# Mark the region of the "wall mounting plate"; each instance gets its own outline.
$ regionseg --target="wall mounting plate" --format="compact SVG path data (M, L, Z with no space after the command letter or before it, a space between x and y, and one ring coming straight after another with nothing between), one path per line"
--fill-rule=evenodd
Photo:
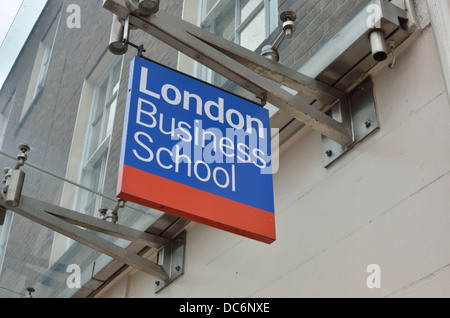
M185 253L186 231L182 231L176 238L171 239L170 243L166 245L159 251L158 256L158 264L161 265L169 276L169 280L165 281L157 279L155 281L155 293L157 293L172 283L177 278L184 274Z
M376 105L374 96L372 79L368 77L349 94L349 103L337 105L331 109L329 113L331 117L340 122L350 130L352 131L353 141L349 146L345 147L322 135L323 159L325 168L327 168L333 163L365 138L378 130L379 130L379 123L376 109Z

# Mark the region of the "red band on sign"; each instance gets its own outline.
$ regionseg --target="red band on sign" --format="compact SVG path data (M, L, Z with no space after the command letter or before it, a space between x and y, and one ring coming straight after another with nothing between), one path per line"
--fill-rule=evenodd
M200 223L269 244L275 241L276 237L275 228L275 214L216 195L181 184L123 164L119 171L117 197L168 213Z

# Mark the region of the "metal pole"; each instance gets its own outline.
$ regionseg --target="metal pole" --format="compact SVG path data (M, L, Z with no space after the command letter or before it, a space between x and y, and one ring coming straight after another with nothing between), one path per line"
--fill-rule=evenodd
M450 1L446 0L427 0L427 4L432 27L438 52L440 59L443 74L446 87L448 99L450 103L450 31Z

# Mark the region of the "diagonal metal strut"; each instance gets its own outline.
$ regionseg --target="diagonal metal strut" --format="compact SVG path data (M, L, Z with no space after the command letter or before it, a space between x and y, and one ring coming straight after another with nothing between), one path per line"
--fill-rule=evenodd
M350 129L304 101L313 98L331 106L336 103L347 104L348 99L346 94L330 86L308 77L278 63L269 60L253 52L178 18L161 11L148 17L134 15L125 5L123 0L105 0L103 7L124 20L128 18L130 23L209 68L256 95L264 104L266 100L288 114L331 139L344 146L351 144L353 139ZM281 84L299 92L299 95L293 95L282 88Z
M163 281L168 281L170 277L162 266L144 258L92 233L80 228L76 225L82 226L102 233L122 238L142 244L147 246L159 248L169 246L171 240L160 237L155 235L142 232L95 218L35 199L21 195L19 206L11 206L3 203L5 208L33 221L54 231L62 234L78 242L125 263L142 271Z

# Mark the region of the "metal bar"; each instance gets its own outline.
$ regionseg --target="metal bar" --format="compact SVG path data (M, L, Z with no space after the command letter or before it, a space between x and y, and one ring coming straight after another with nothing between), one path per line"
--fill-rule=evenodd
M235 43L226 40L214 34L185 21L174 17L160 10L156 15L153 15L146 21L155 26L161 24L175 25L179 29L183 30L208 44L247 67L258 74L297 91L301 92L301 94L307 94L323 103L334 104L337 99L343 99L347 98L345 93L313 78L307 76L281 64L269 60ZM109 0L104 0L104 7L118 16L126 17L129 13L128 9L116 2Z
M86 231L76 226L66 222L51 214L45 212L49 205L44 202L24 196L22 196L20 205L17 207L8 207L8 209L25 217L39 224L64 235L78 242L125 263L162 280L167 281L169 278L163 267L123 248L111 242Z
M192 35L215 48L256 73L277 83L288 87L292 89L311 96L325 103L334 104L336 100L346 98L346 94L343 92L317 80L300 73L282 64L270 60L239 45L224 39L203 29L202 29L182 20L177 22L179 23L178 27L184 29L188 33ZM175 19L163 11L156 17L152 18L151 23L156 24L160 23L160 19Z
M254 86L262 87L267 93L267 101L280 109L326 136L342 145L347 145L351 143L352 139L349 132L339 123L302 100L293 95L282 88L277 84L244 67L238 62L228 56L223 54L203 41L175 27L168 26L164 25L164 30L169 31L172 41L172 37L181 42L185 42L185 45L193 46L195 50L204 53L200 55L191 56L207 66L219 71L215 65L226 65L226 72L220 74L231 79L233 78L224 73L233 72L237 76L243 78L245 84L241 86L248 89ZM154 27L150 28L149 33L156 37ZM167 41L167 34L158 39L163 41ZM212 66L209 61L205 61L209 56L214 61Z
M233 43L227 50L218 46L207 37L200 38L194 35L201 40L210 45L252 71L281 85L283 85L299 92L299 98L306 100L319 100L324 103L332 105L338 100L346 98L345 93L314 79L276 62L266 58L247 50L250 56L245 56L242 51L246 50L245 48L238 46Z
M134 16L130 16L130 23L203 64L258 96L267 93L267 101L326 136L344 146L352 143L351 133L341 124L295 96L287 92L274 82L249 69L234 59L189 33L184 28L196 29L199 33L201 29L164 13L160 11L147 20ZM129 15L128 10L112 0L105 0L104 7L120 17ZM232 46L232 43L222 39L222 49L228 45ZM261 60L266 58L258 56Z
M206 43L250 69L258 74L278 83L298 91L312 95L314 98L326 103L334 104L337 99L346 98L345 93L321 82L297 72L281 64L269 60L256 53L196 26L183 20L177 18L165 12L161 11L149 18L141 18L154 27L158 27L164 30L169 26L182 30L194 36L198 39ZM117 6L113 6L116 14L127 14L127 11L118 9ZM114 1L108 0L105 7L109 9L109 3Z
M24 165L43 173L62 181L90 192L103 198L112 201L117 201L117 198L112 198L104 194L92 189L75 182L68 179L64 178L49 171L43 169L35 165L28 163L30 162L25 162ZM4 152L0 151L0 156L4 156L4 157L12 159L16 159L17 158ZM140 210L135 207L131 208L135 211L145 215L149 215L149 213L145 211Z
M171 24L165 25L161 28L150 24L144 18L131 15L127 7L122 4L109 0L105 0L103 7L107 9L124 20L128 16L130 16L130 23L148 33L159 39L190 57L197 60L206 66L212 69L256 95L259 98L264 99L266 91L254 83L250 83L246 78L235 73L227 68L226 64L218 63L204 54L200 53L200 50L194 45L186 43L183 39L188 37L192 39L196 39L189 35L182 29L176 30L178 34L178 38L167 35L167 29ZM157 14L161 14L161 10L157 13ZM177 19L168 15L173 19ZM170 29L174 29L171 26Z
M242 73L243 69L241 64L222 54L210 46L188 33L184 30L170 24L166 25L155 24L151 24L137 17L131 17L131 22L144 30L144 31L157 38L163 42L169 45L227 78L254 94L259 98L263 99L266 94L266 90L261 86L259 82L252 78L247 77L247 72Z
M110 222L105 221L97 218L57 206L49 204L46 204L44 211L51 214L72 224L86 228L94 231L113 236L154 248L160 248L171 241L170 240L156 235L140 231L124 226ZM39 200L28 198L30 202L33 200L37 201Z

